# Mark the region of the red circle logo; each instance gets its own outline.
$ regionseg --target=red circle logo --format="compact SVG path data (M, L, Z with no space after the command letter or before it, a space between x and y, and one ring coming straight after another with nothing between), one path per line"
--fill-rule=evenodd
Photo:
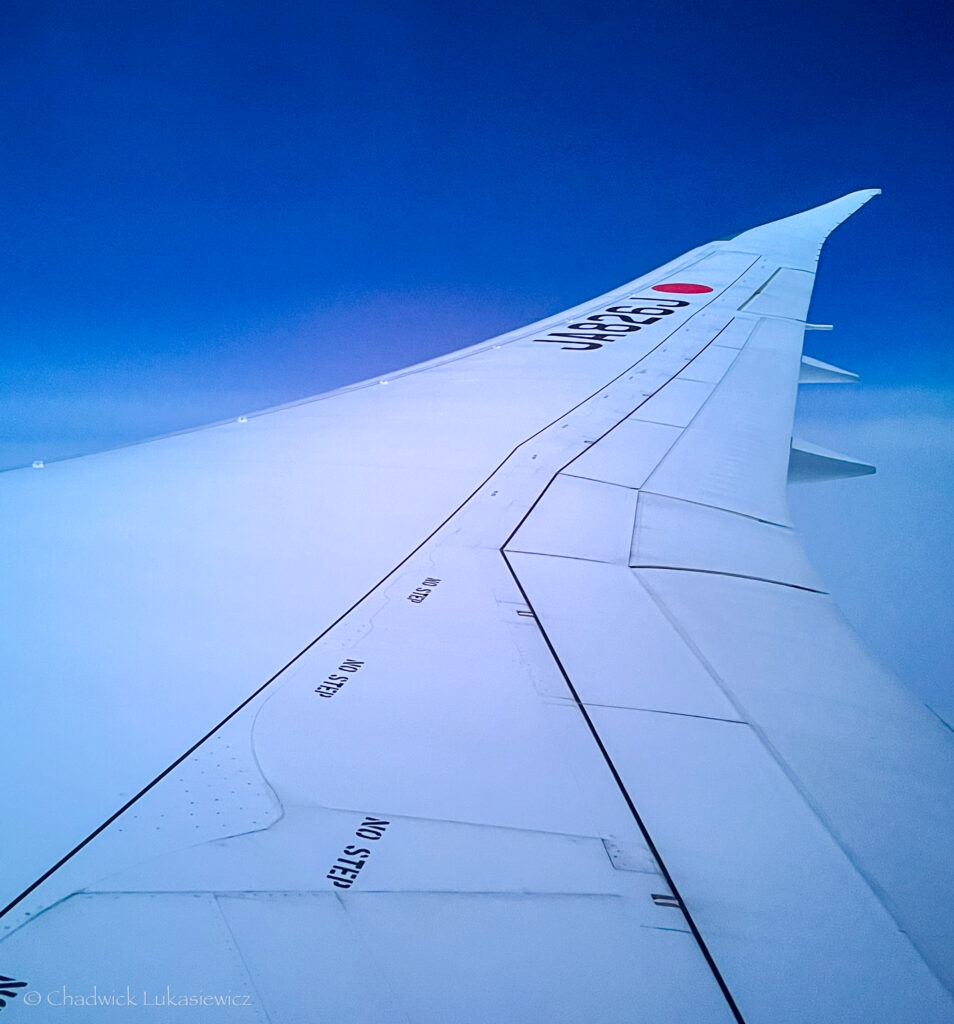
M652 290L666 293L689 294L699 294L712 292L713 288L704 285L689 283L670 283L654 286Z

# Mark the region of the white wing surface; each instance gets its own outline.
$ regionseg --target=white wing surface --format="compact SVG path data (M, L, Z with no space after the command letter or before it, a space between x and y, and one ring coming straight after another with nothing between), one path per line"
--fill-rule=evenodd
M199 1021L338 1022L937 1022L954 1020L954 746L949 730L872 662L832 604L793 534L786 504L787 477L868 470L791 443L798 380L845 380L847 373L801 355L817 256L827 233L876 193L866 191L698 249L646 276L558 316L444 358L243 420L0 477L3 522L6 842L0 852L0 982L11 1020L170 1019L190 1005Z

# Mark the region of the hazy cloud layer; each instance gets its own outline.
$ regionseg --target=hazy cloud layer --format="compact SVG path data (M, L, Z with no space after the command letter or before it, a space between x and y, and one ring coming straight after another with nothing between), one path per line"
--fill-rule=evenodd
M954 481L954 390L852 386L802 388L796 426L797 435L877 465L877 475L840 481L797 486L790 489L792 513L810 555L846 615L875 654L912 689L950 723L954 724Z

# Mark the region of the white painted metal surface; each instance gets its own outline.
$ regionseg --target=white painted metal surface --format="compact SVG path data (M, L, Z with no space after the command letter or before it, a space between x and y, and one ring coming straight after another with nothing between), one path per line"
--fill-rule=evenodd
M63 1006L67 994L215 997L191 1006L194 1020L315 1021L951 1021L954 896L954 754L950 735L866 657L823 591L789 527L785 495L797 381L843 374L800 353L815 265L824 236L873 194L867 191L699 249L597 299L483 345L279 410L149 443L0 477L5 574L2 657L8 722L0 764L8 791L18 793L17 840L0 851L0 974L29 981L5 1011L37 1021L106 1019L102 1003ZM141 1020L142 1007L114 1003L108 1019ZM185 1007L167 1001L153 1015L172 1020Z

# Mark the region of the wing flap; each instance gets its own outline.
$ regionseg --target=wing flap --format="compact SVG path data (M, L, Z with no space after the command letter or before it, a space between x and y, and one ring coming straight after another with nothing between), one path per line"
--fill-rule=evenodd
M664 712L735 720L739 713L688 647L636 575L625 567L559 557L524 554L508 551L507 557L532 603L533 609L558 654L579 700L586 705L656 710ZM570 699L563 680L557 681L548 695Z
M591 716L646 825L663 855L745 1019L792 1024L809 1020L898 1022L916 1005L919 1021L948 1021L952 1004L940 984L786 777L772 761L755 731L747 724L629 710L593 708Z
M632 489L565 474L560 474L547 489L532 513L517 531L508 546L508 550L558 554L564 557L626 564L629 553L631 531L628 526L636 515L636 492Z
M646 491L722 509L780 525L789 525L786 494L789 452L803 331L799 325L776 320L758 321L750 338L714 393L644 485Z
M954 921L946 909L954 905L954 879L940 867L954 860L954 748L949 731L870 658L827 596L722 576L642 571L639 576L759 735L907 936L938 976L951 985L950 949L954 947Z
M813 590L821 590L821 584L792 530L708 506L643 492L638 499L636 523L629 563L634 568L665 568L743 576Z

